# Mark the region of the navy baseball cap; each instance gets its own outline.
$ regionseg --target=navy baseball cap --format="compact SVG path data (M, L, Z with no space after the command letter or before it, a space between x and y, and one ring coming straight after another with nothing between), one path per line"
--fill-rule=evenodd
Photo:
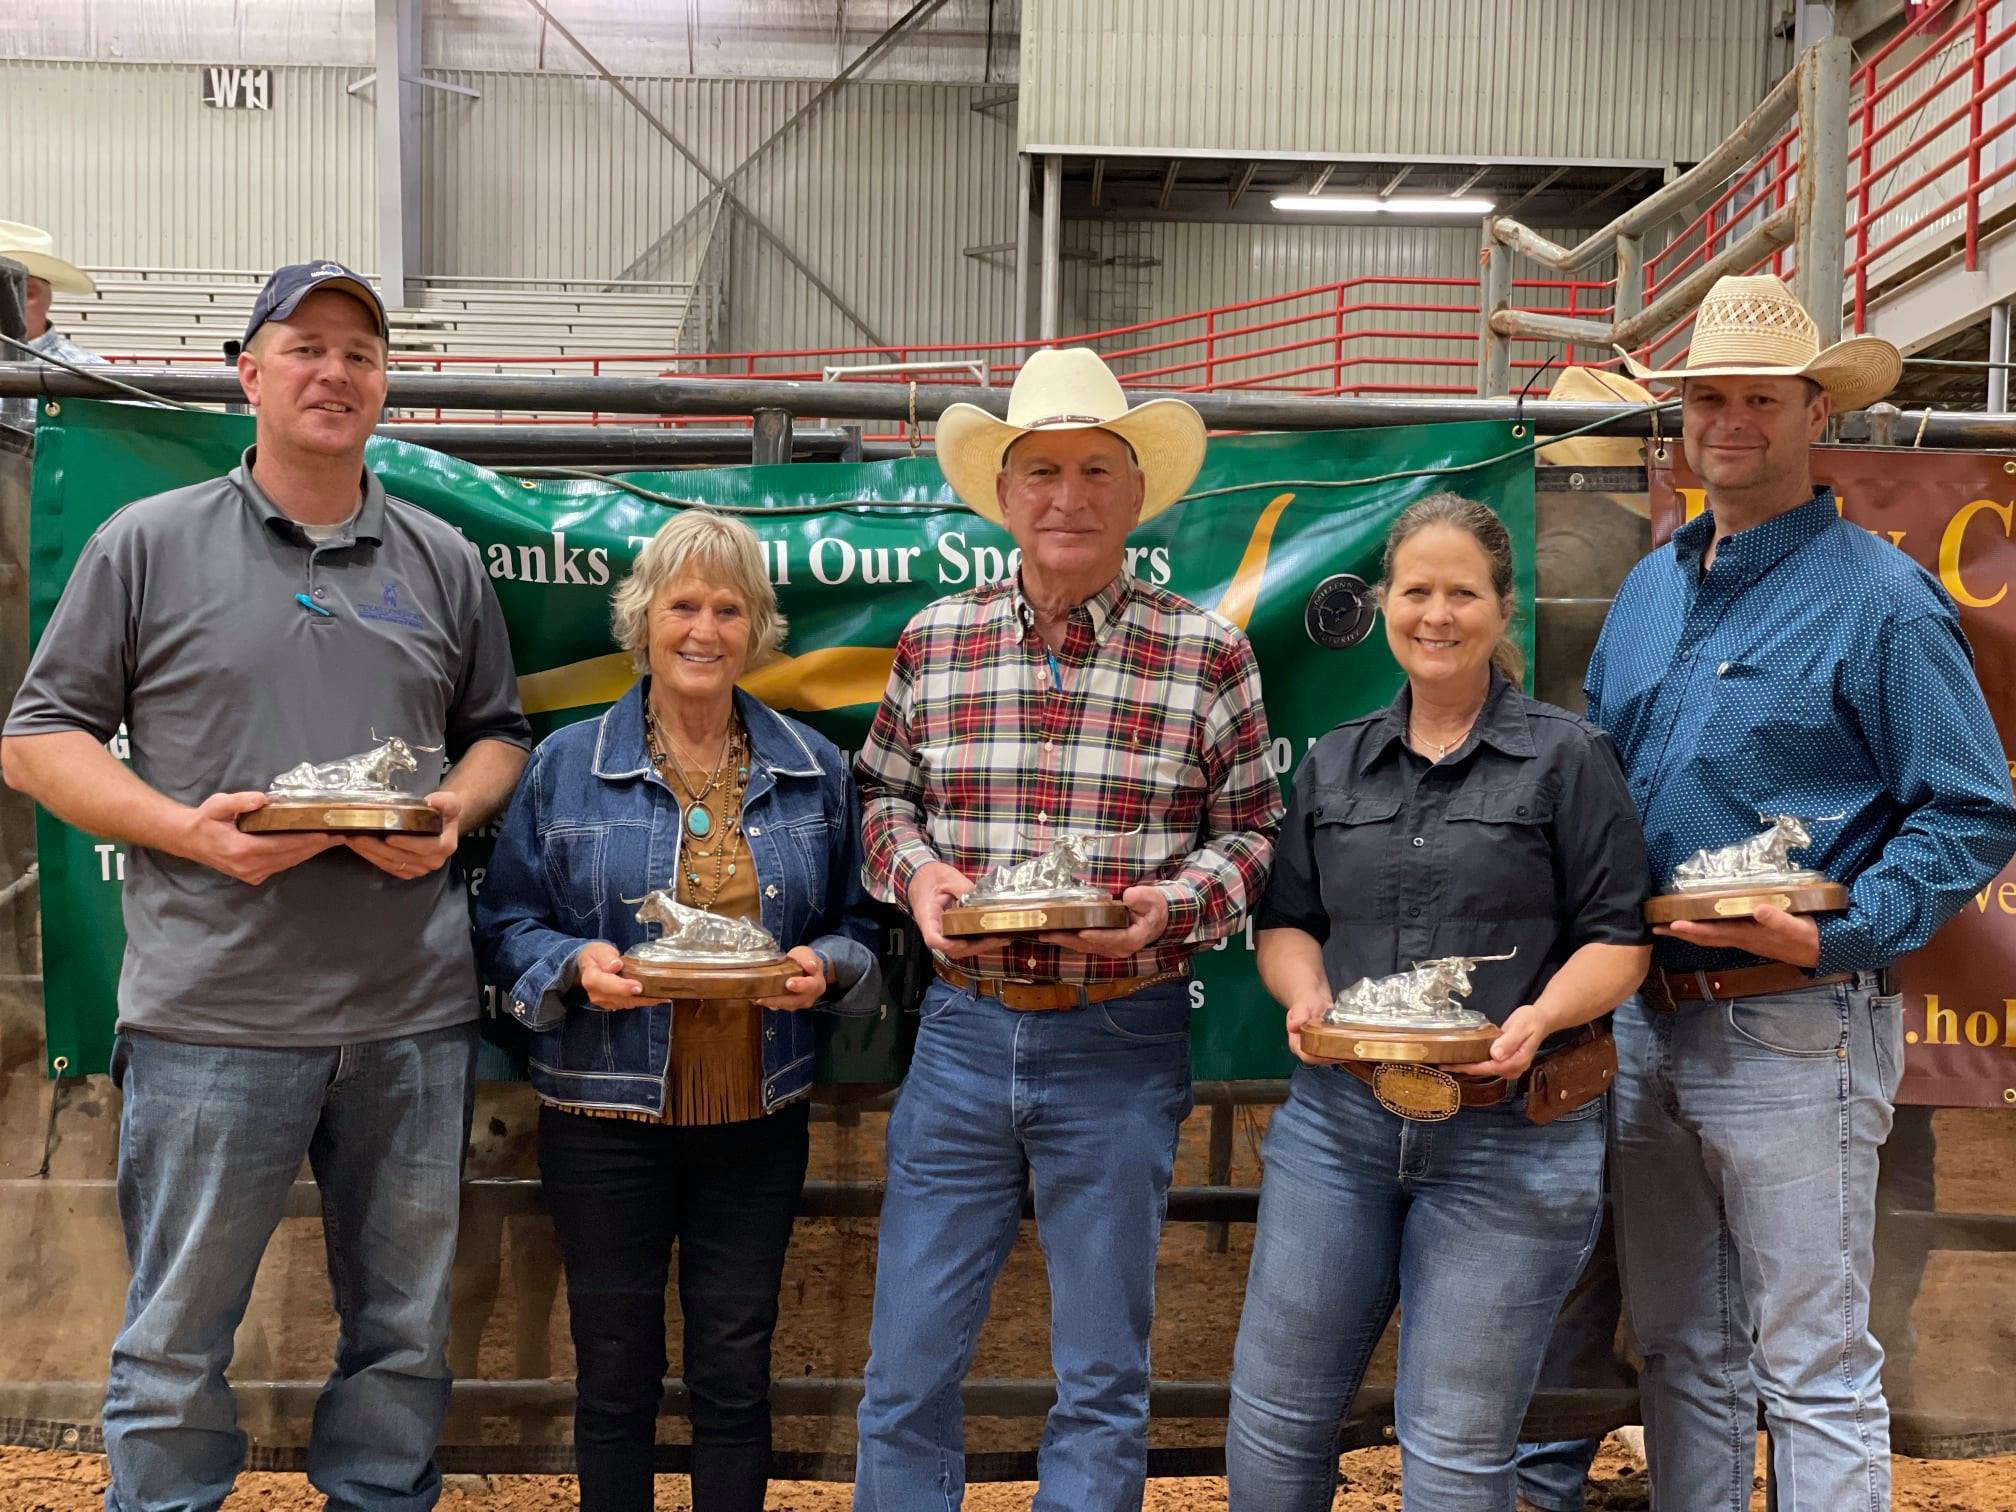
M332 289L351 295L368 308L381 338L389 342L389 324L383 304L366 279L335 261L325 260L284 266L272 272L254 304L242 341L248 345L256 332L268 319L288 319L305 296L322 289Z

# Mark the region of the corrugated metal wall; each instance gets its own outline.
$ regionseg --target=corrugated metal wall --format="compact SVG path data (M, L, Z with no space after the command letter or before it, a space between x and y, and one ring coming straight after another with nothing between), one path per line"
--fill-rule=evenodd
M48 228L71 260L101 266L261 269L304 256L332 256L365 268L376 264L375 168L371 102L345 94L352 70L275 67L270 111L222 110L200 104L201 72L194 66L0 61L0 215Z
M1164 150L1681 159L1702 157L1763 96L1770 67L1770 0L1317 0L1026 0L1023 11L1020 131L1023 145Z
M971 107L990 93L984 86L865 83L841 90L770 150L735 188L748 206L890 343L1011 336L1012 277L1004 268L964 255L964 248L1013 241L1015 153L1010 127ZM431 273L597 278L622 274L708 192L700 175L636 112L599 81L555 75L436 73L484 92L480 101L442 94L428 101L423 128L423 263ZM723 225L732 235L724 268L727 338L742 349L858 344L866 339L770 244L745 226ZM718 175L728 173L810 98L818 86L804 81L626 80L658 118ZM710 221L702 214L678 242L631 276L689 278Z
M352 69L276 68L272 111L225 111L201 106L195 67L0 61L0 214L49 228L72 258L91 265L260 269L308 255L334 255L368 271L377 265L372 109L369 98L346 95ZM964 248L1013 241L1015 154L1010 126L970 106L994 92L983 86L860 83L842 90L778 144L739 188L751 207L889 342L1011 337L1012 274ZM606 84L577 75L433 72L482 91L480 100L434 90L422 93L422 270L433 276L617 277L706 192L702 178ZM743 228L724 226L725 340L743 349L858 344L865 338L770 245ZM817 90L815 82L645 79L630 85L716 174L729 172ZM709 223L702 215L682 241L633 277L690 277Z

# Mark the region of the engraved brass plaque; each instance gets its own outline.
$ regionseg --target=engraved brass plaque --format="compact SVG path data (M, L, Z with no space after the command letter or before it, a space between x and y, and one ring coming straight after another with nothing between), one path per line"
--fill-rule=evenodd
M1741 896L1720 898L1715 901L1715 912L1722 916L1751 916L1758 907L1769 906L1788 911L1793 900L1785 893L1769 894L1746 894Z
M981 913L978 926L985 931L1032 929L1042 929L1047 922L1047 913L1041 909L1022 909L1018 910L989 910Z

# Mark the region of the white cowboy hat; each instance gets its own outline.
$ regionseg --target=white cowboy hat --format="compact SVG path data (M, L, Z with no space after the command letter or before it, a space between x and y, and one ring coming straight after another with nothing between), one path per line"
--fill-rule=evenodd
M56 291L75 294L92 294L97 290L94 281L78 267L54 255L52 238L47 231L21 223L0 220L0 256L25 266L29 276L46 280Z
M1716 281L1699 308L1684 369L1650 370L1626 354L1625 363L1633 375L1644 380L1682 381L1688 378L1735 376L1804 377L1822 386L1841 410L1860 409L1893 390L1901 373L1901 357L1896 346L1878 337L1853 336L1821 351L1815 322L1780 280L1772 275L1727 276Z
M995 483L1010 445L1032 431L1104 429L1128 443L1145 478L1140 519L1145 520L1177 501L1196 478L1205 456L1205 427L1195 408L1178 398L1153 399L1130 409L1118 381L1097 354L1086 348L1036 350L1022 367L1012 388L1005 422L970 404L951 405L939 418L935 440L938 463L960 499L977 514L1003 524Z

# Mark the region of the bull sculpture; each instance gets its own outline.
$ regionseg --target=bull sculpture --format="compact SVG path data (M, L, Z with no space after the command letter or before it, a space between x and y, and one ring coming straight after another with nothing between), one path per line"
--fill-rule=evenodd
M1790 885L1821 880L1818 872L1792 866L1789 852L1811 846L1812 839L1805 820L1788 814L1759 814L1767 829L1734 845L1700 851L1676 867L1672 878L1674 892L1714 891L1749 884Z
M1512 959L1518 951L1483 957L1451 956L1417 963L1412 969L1384 977L1362 979L1339 992L1324 1021L1339 1024L1391 1023L1411 1027L1473 1027L1484 1022L1482 1015L1461 1005L1459 1000L1472 990L1471 972L1478 964Z
M396 774L418 771L417 753L437 753L443 747L414 746L395 736L386 738L366 752L325 763L304 762L274 778L268 792L279 797L322 797L373 798L404 797L392 782Z
M773 960L781 953L774 937L758 924L716 914L680 903L670 888L650 890L642 899L625 899L642 905L635 916L637 923L660 926L660 936L629 951L630 957L671 962Z
M1031 859L990 869L961 903L982 903L1021 898L1104 900L1108 895L1089 883L1089 851L1106 839L1127 839L1141 832L1139 824L1134 829L1109 837L1086 831L1062 830L1055 835L1047 851Z

